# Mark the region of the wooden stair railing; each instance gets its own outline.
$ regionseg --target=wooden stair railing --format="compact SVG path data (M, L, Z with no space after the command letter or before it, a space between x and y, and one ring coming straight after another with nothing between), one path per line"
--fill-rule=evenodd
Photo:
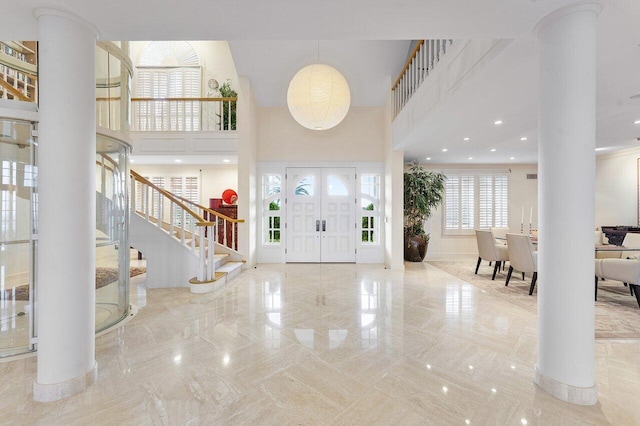
M131 214L137 214L156 226L161 230L168 232L169 236L179 241L200 258L197 276L189 282L194 283L208 283L216 280L215 263L215 253L212 238L206 238L207 234L213 235L216 223L207 220L189 207L173 194L157 186L136 172L131 169L130 204ZM169 214L168 227L165 226L165 208L168 208ZM176 226L175 215L176 211L180 212L181 222ZM191 236L190 240L186 239L187 234Z
M214 237L214 241L238 252L238 223L244 223L244 219L237 219L231 218L221 213L193 202L183 197L177 196L176 197L185 203L195 208L204 218L217 223L218 232L215 233Z

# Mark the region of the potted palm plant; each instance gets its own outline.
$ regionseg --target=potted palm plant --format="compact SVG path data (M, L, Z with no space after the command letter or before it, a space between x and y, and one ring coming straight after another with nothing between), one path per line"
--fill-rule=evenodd
M430 235L424 232L424 224L431 215L433 209L439 206L443 201L445 189L444 184L446 177L443 173L428 171L417 164L413 164L408 171L404 173L404 260L421 263L425 258Z

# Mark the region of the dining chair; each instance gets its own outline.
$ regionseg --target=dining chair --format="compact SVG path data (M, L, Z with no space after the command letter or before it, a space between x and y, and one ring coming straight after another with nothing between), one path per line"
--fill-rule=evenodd
M509 259L507 247L502 244L497 244L493 233L489 230L475 230L479 255L475 271L475 274L477 274L482 260L490 261L495 261L494 272L493 270L492 280L494 280L497 272L502 264Z
M633 259L621 259L608 258L604 259L595 259L595 298L597 301L598 278L603 278L613 280L620 281L629 285L631 289L631 293L635 295L639 308L640 306L640 279L640 261Z
M510 228L506 227L490 227L491 231L496 239L496 243L506 245L506 234L510 232Z
M505 284L507 287L514 270L522 272L524 280L524 274L529 273L533 273L529 294L532 295L534 290L537 279L537 253L533 248L529 235L506 233L508 252L510 265Z

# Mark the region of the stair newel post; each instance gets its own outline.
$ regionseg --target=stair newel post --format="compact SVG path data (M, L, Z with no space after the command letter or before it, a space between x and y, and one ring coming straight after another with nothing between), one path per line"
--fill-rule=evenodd
M213 222L209 222L209 225L207 225L207 231L210 238L207 238L208 252L208 263L209 279L214 279L215 275L215 259L214 244L212 236L213 236L212 232L214 232L214 226Z

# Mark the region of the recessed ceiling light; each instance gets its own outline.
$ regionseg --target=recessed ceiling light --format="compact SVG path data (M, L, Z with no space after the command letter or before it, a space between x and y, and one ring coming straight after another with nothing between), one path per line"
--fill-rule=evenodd
M468 141L471 139L468 137L463 138L464 141Z
M640 124L640 118L639 120L635 120L634 123L635 124Z
M495 126L496 125L500 125L503 124L503 121L501 120L498 120L494 121Z
M431 157L426 157L426 160L431 160Z
M606 149L605 147L599 147L594 149L596 150L594 151L602 151Z
M472 160L474 158L472 157L468 157L468 160Z
M442 151L442 152L446 152L449 150L447 148L443 148Z
M515 157L510 157L510 160L515 160Z
M529 138L525 137L521 137L520 139L521 141L525 141Z
M180 159L175 159L174 161L178 163L181 163L183 161Z
M223 159L224 164L225 163L229 163L231 161L228 159Z
M493 148L489 151L494 152L497 150L494 148Z

